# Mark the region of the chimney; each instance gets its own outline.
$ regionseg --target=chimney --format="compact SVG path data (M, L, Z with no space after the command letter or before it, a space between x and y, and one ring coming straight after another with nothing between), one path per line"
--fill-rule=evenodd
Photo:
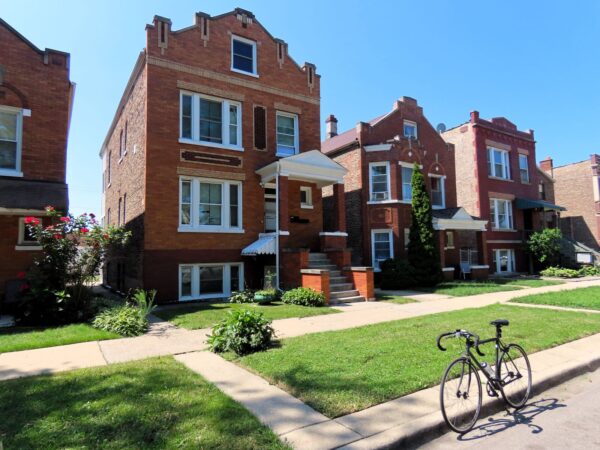
M539 166L541 170L547 173L552 177L553 177L553 161L551 157L547 156L545 159L540 162Z
M326 133L327 139L329 139L333 137L338 135L337 126L338 121L334 115L332 114L331 114L327 117L326 122Z
M476 111L471 111L470 116L470 122L472 123L476 123L479 119L479 112L475 110Z

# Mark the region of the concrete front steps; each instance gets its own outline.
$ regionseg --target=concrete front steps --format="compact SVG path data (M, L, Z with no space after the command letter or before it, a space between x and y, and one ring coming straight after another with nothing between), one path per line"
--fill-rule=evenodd
M365 298L359 294L352 282L348 281L347 277L343 275L339 267L331 262L325 253L311 253L309 255L309 269L329 270L330 274L330 304L357 302L361 302L365 301Z

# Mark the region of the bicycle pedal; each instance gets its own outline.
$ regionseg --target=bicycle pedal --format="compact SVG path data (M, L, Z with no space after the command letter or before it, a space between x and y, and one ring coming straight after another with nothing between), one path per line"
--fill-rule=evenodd
M489 382L486 385L487 392L488 396L493 397L497 397L499 396L497 392Z

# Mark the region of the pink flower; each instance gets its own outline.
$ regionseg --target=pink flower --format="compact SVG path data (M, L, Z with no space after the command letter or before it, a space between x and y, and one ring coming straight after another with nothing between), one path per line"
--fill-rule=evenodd
M80 229L81 233L88 233L89 231L89 229L84 227L85 228L82 228Z
M22 271L21 271L17 273L17 278L20 279L24 279L26 276L26 272Z
M60 234L57 233L53 235L53 238L56 239L62 239L63 236Z
M39 225L40 221L36 217L28 216L30 217L26 217L24 221L26 225L27 224L31 224L35 226Z
M66 223L70 223L70 221L71 221L69 217L60 217L59 221Z
M90 213L89 216L91 219L95 219L96 215L92 213Z
M30 287L29 285L25 283L26 284L22 284L20 289L22 290L20 291L24 291L29 289Z

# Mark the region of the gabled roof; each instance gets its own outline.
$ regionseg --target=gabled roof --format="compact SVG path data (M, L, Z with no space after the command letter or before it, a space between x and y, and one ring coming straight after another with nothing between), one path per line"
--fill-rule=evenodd
M353 128L346 131L331 138L327 139L321 143L321 151L326 154L350 145L350 144L359 142L357 137L356 128ZM389 115L394 112L393 110L385 114L379 116L369 121L369 125L373 126L377 124L382 120Z
M461 207L451 207L453 208L437 209L432 210L432 220L434 229L439 230L461 230L486 231L486 227L487 221L473 216L469 215L465 209Z
M69 56L69 53L51 49L47 48L43 50L36 46L24 36L9 24L0 17L0 24L6 28L18 38L28 45L31 49L38 53L38 54L43 55L49 52L51 52L65 55Z

